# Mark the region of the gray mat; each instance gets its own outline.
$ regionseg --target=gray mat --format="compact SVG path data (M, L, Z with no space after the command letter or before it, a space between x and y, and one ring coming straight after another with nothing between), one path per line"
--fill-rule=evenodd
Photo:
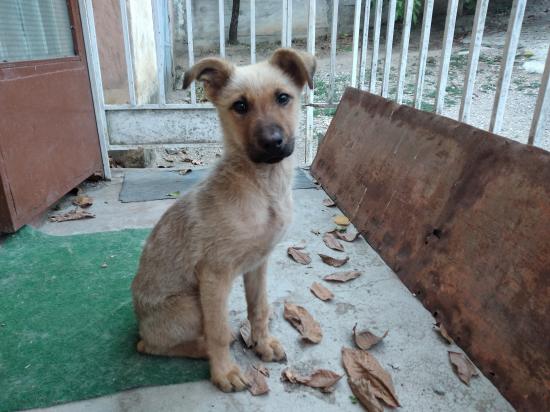
M126 172L124 176L124 180L121 191L119 195L119 200L124 203L157 200L175 198L184 193L208 175L209 169L195 169L191 172L181 176L177 171L169 170L150 169L134 170ZM316 186L307 172L297 167L294 180L293 189L308 189L315 188Z

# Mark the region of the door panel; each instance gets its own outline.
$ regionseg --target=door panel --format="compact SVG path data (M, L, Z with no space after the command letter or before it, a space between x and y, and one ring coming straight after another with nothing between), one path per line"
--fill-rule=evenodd
M70 19L75 56L44 60L0 63L0 176L2 180L0 199L0 232L14 231L36 216L92 174L102 172L100 148L88 74L77 1L71 0L67 2ZM60 32L66 31L67 27L61 27ZM61 52L66 54L66 46ZM3 38L0 32L0 43Z

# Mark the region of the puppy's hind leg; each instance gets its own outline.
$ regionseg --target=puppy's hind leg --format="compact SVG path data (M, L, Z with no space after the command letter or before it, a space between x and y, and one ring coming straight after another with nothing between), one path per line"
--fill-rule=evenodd
M267 300L266 279L267 262L265 262L253 271L245 273L244 280L248 313L248 318L251 325L251 335L255 351L265 362L282 360L286 357L284 349L278 340L270 335L268 330L269 314L269 305Z
M208 354L210 362L211 381L224 392L244 390L248 383L237 365L232 361L229 350L231 335L228 325L227 312L227 301L233 277L227 273L216 273L203 269L199 275L200 295L203 317L203 324Z
M169 348L160 349L160 348L148 346L144 340L140 340L137 345L137 351L141 353L153 355L173 357L182 357L202 359L208 359L208 353L207 353L205 340L203 336L191 341L186 341Z

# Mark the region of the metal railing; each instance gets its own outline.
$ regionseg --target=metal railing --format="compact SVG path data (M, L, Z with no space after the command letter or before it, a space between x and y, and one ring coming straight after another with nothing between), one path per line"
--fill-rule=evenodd
M166 72L161 33L164 25L168 24L166 0L152 0L157 56L157 74L159 87L158 102L154 104L136 104L136 96L126 0L120 0L120 8L129 93L129 104L109 105L103 101L103 93L97 93L101 113L125 110L181 110L214 109L210 103L198 103L195 83L190 87L190 103L170 103L166 101ZM378 60L383 13L383 0L355 0L352 48L352 61L350 85L375 93L377 89ZM385 97L393 98L399 103L403 102L404 89L412 23L413 0L405 1L396 91L394 96L390 96L390 72L396 14L396 0L388 0L386 27L385 59L383 64L380 94ZM508 91L526 4L526 0L514 0L507 31L505 45L489 128L493 132L497 133L501 130ZM458 118L462 122L469 122L474 88L489 0L478 0L476 7L468 56L468 60ZM338 19L339 0L333 0L332 6L329 91L327 101L314 103L315 90L308 90L304 104L306 112L305 153L306 163L310 163L314 155L313 135L314 107L333 107L335 102ZM437 81L434 111L439 114L443 113L459 0L449 0L448 5ZM413 106L421 109L423 96L434 0L425 0L421 30L419 57L414 88ZM547 57L528 138L528 144L539 146L543 131L543 123L550 109L550 52ZM88 50L93 62L92 67L96 83L101 84L98 53L91 0L80 0L83 10L83 16L87 21ZM293 38L292 27L292 0L282 0L281 44L285 47L291 47ZM316 25L316 0L306 0L308 8L307 50L315 55ZM189 67L195 63L193 39L193 13L191 0L185 0L188 59ZM256 63L256 0L250 0L250 62ZM219 54L225 57L224 0L218 0ZM374 2L373 14L372 45L369 51L369 28L371 13L371 2ZM367 57L370 51L370 81L366 86ZM105 130L105 140L109 142L106 121L97 120ZM361 31L362 9L364 18Z

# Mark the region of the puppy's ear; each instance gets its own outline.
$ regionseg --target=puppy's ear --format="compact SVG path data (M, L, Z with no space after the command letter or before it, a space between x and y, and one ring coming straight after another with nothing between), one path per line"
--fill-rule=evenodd
M218 93L226 84L234 71L234 65L227 61L219 58L206 58L201 60L187 71L184 74L183 88L186 89L195 80L203 82L206 90L207 96L210 98L215 98Z
M308 53L287 48L281 48L276 50L269 60L270 63L278 67L284 72L301 88L307 83L310 88L313 89L313 78L316 68L316 60L314 56Z

